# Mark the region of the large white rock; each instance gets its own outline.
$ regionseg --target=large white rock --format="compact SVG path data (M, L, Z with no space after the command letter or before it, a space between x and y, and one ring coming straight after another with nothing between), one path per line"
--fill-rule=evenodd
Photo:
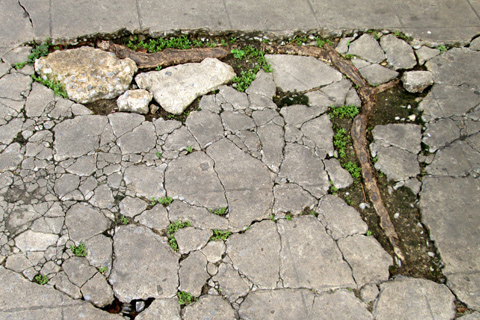
M110 99L118 96L127 90L137 69L135 62L129 58L123 59L118 59L113 53L109 53L101 50L88 47L53 52L46 57L43 57L35 61L35 71L39 73L42 78L57 81L63 85L70 99L82 104L92 102L101 99Z
M179 115L198 97L216 89L222 85L231 81L235 75L232 67L216 59L211 58L207 58L200 63L191 63L170 67L160 71L153 71L140 74L135 77L135 81L140 88L145 89L153 93L155 100L168 112Z

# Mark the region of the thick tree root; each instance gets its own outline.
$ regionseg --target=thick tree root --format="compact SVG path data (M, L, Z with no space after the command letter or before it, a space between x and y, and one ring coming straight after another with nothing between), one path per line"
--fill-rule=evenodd
M351 133L352 138L356 155L361 165L363 180L366 191L380 219L380 224L391 244L395 253L400 260L405 261L405 258L399 246L399 238L392 223L387 210L383 202L375 175L375 170L371 161L366 134L366 130L369 119L375 110L377 94L395 86L398 82L398 79L377 87L372 87L363 79L358 71L351 62L345 59L335 50L326 43L323 48L314 47L294 46L289 45L280 47L266 46L265 51L272 53L292 54L312 56L334 66L351 80L358 89L358 92L362 102L362 108L361 113L356 116L353 122Z
M153 53L146 53L134 51L125 46L106 41L101 41L96 45L103 50L113 52L120 59L129 58L136 62L138 69L162 67L193 62L200 62L207 58L216 58L220 59L225 57L230 54L230 50L224 47L202 48L193 48L184 50L178 49L165 49L159 52Z

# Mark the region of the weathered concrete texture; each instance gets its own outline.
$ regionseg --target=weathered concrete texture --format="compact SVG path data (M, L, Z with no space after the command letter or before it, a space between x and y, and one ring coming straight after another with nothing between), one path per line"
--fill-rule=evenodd
M163 185L164 173L162 168L154 167L148 167L140 165L138 166L133 166L129 167L125 170L124 179L127 188L133 192L133 195L142 196L146 197L147 199L151 199L153 197L158 198L165 194L165 190L163 189ZM145 179L145 177L149 177L149 179Z
M155 128L153 124L146 121L131 131L126 133L120 137L117 141L117 143L121 150L122 154L147 152L154 148L156 144Z
M385 319L393 320L398 319L416 319L421 320L430 318L435 319L453 319L455 315L455 307L454 302L455 298L446 286L424 279L404 278L399 278L392 281L381 284L381 291L377 302L374 309L375 318L380 320Z
M275 202L273 209L273 212L277 214L281 213L285 213L300 214L305 208L312 209L316 203L316 199L310 195L307 191L303 190L300 186L292 183L288 183L274 186Z
M480 86L480 80L478 76L480 73L480 66L476 62L480 57L480 52L471 50L464 48L454 48L449 50L443 54L431 59L425 64L428 70L432 72L436 83L447 85L458 86L465 84L476 87L478 89Z
M325 107L310 107L303 105L293 105L287 106L282 108L280 112L284 118L286 123L293 126L297 128L301 128L302 124L308 121L317 117L328 109Z
M180 263L179 275L180 285L179 290L188 292L195 297L199 297L202 292L202 288L205 284L207 279L210 277L208 274L206 269L207 261L206 257L199 251L191 252L187 258Z
M106 99L115 98L127 90L137 69L135 62L129 58L123 59L118 59L115 54L88 47L82 47L82 48L58 51L53 52L46 57L43 57L35 61L35 71L39 73L42 78L57 81L63 85L70 99L80 103L87 103L102 99Z
M287 144L285 148L285 158L281 166L279 174L280 177L285 177L288 181L296 183L316 197L320 197L328 192L330 186L327 173L326 173L322 159L314 154L313 150L301 145L295 144Z
M474 136L467 138L466 141L459 140L452 143L449 147L436 152L434 160L426 169L427 173L440 176L465 176L471 173L476 175L480 170L480 155L479 150L475 148L475 142L480 137L479 133Z
M244 296L250 291L251 286L248 280L240 276L240 274L230 265L225 263L221 263L218 269L218 273L211 279L215 282L218 283L218 287L221 294L223 296L231 303L235 301L240 297Z
M270 214L273 203L273 183L268 169L259 161L253 158L239 149L225 138L207 148L207 154L215 161L215 170L224 187L229 209L229 226L236 231L250 224L251 221L258 220L266 217Z
M216 59L208 58L199 63L192 63L170 67L160 71L153 71L140 74L134 78L140 88L145 89L153 93L155 100L167 111L174 114L181 114L190 103L196 98L200 96L216 89L220 86L230 81L235 75L232 67Z
M225 196L225 192L214 168L215 162L203 152L196 152L174 160L169 165L165 175L165 185L169 195L175 199L182 198L186 202L191 204L208 208L219 208L228 206ZM203 186L199 190L198 186Z
M176 298L172 298L170 299L155 299L149 307L144 311L139 314L136 318L138 320L155 320L162 319L181 320L180 313L180 306Z
M332 238L336 240L358 234L363 234L368 230L368 226L361 218L360 214L352 207L347 205L344 200L334 195L327 195L320 200L320 201L317 211L319 214L319 219L329 232Z
M426 123L439 118L447 118L456 115L461 116L474 108L480 104L480 95L476 94L477 89L475 87L467 85L462 85L434 84L430 92L420 103L418 107L419 110L423 111L422 118ZM457 95L462 97L462 103L458 103Z
M279 256L280 248L280 238L277 232L275 223L267 220L254 225L247 231L243 234L235 234L229 237L227 241L227 254L231 259L235 268L245 275L260 289L272 289L276 288L279 277L280 260ZM257 244L253 246L250 244Z
M334 158L324 160L325 168L328 174L330 179L333 183L333 186L338 189L346 188L351 185L354 181L352 177L348 171L342 168L338 160Z
M363 59L373 63L379 63L386 59L382 49L378 43L372 36L368 34L364 34L356 40L350 43L348 53L352 55L358 56Z
M187 228L183 228L179 230L175 233L175 237L177 241L179 249L179 254L187 254L192 251L197 250L205 246L212 234L211 230L206 230L189 227Z
M303 141L305 145L309 145L310 140L314 145L316 154L323 158L327 156L333 157L334 148L332 143L334 134L332 129L332 125L330 121L330 117L326 114L319 117L304 123L301 128L301 130L304 136Z
M223 137L223 128L221 120L219 116L213 112L207 111L198 111L192 112L186 120L186 124L188 128L200 145L201 148L204 148Z
M423 221L429 229L445 264L444 273L447 277L447 283L461 300L474 308L480 308L480 301L478 293L480 286L480 278L478 274L480 270L480 263L476 257L476 253L480 244L478 234L479 218L477 214L480 200L477 195L480 189L479 180L472 177L459 178L445 177L425 177L420 195L420 206L422 210Z
M257 74L255 80L251 84L246 90L247 95L261 95L266 97L271 98L275 95L276 91L276 85L274 81L271 73L267 73L261 69Z
M433 76L431 72L425 71L412 71L408 72L405 72L402 78L403 85L406 90L413 93L422 92L429 86L433 84Z
M464 315L460 317L456 318L458 319L465 320L479 320L480 318L480 313L478 312L472 312L474 313Z
M262 161L274 172L278 172L280 166L283 160L283 149L285 144L284 137L284 131L282 127L273 123L269 123L264 126L257 128L257 133L260 140L261 144Z
M232 320L236 319L235 313L230 304L219 296L206 296L201 298L196 302L186 307L183 313L183 319L186 320L209 319L228 320Z
M425 63L426 62L432 58L440 54L440 50L438 49L431 48L424 46L422 46L422 47L416 50L415 53L418 59L418 61L420 65L424 65Z
M29 282L17 274L1 267L0 270L0 279L2 283L0 296L2 304L0 311L1 317L5 319L44 319L48 320L61 319L78 319L79 315L83 315L86 319L123 319L121 316L108 313L95 308L91 304L74 300L60 292L53 289ZM31 299L18 299L18 297L35 297Z
M385 51L388 64L396 70L401 69L410 69L414 67L417 62L412 47L406 42L398 38L392 34L383 36L380 40L380 43L384 51Z
M359 70L360 74L367 80L370 85L375 86L382 84L394 79L398 76L398 72L389 69L382 66L378 64L371 64L373 65L366 66L360 69Z
M280 220L277 224L281 240L281 244L280 257L281 261L280 268L280 276L283 281L284 288L308 288L319 290L348 287L357 287L352 277L352 272L350 268L343 259L341 254L335 242L327 233L325 229L315 217L309 216L301 216L291 221L285 220Z
M285 91L299 91L308 90L313 88L330 84L330 83L342 80L342 74L324 63L312 57L306 57L291 55L265 55L267 61L272 65L273 71L273 78L278 87Z
M65 224L68 230L70 239L78 243L83 242L98 234L100 234L109 228L111 222L97 209L86 204L78 203L71 207L66 213Z
M112 271L108 280L112 286L116 296L120 301L129 302L134 299L146 299L151 297L158 298L170 298L176 295L178 283L178 265L179 255L175 254L172 249L168 246L166 239L155 234L147 228L131 225L117 228L114 237L114 261ZM132 274L132 269L137 271Z

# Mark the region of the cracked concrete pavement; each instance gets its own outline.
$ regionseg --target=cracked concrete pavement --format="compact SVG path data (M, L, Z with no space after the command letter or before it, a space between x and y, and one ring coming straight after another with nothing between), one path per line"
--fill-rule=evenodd
M330 14L349 22L333 21L321 9L340 7L323 1L280 6L266 16L274 20L256 19L270 7L260 3L239 4L228 1L209 13L204 5L192 4L187 26L180 6L147 1L125 2L121 10L108 1L101 5L83 6L77 2L8 0L1 4L0 23L6 31L0 35L0 226L0 296L3 303L0 312L3 318L28 319L123 319L122 315L108 313L102 309L118 300L124 315L138 310L137 319L196 319L209 316L219 319L455 319L480 319L479 207L480 135L480 56L478 39L469 40L480 31L477 2L460 1L453 12L448 10L449 1L441 1L417 23L408 8L394 3L377 12ZM323 28L334 30L366 26L362 18L369 15L368 27L401 29L426 40L425 44L458 41L464 46L443 51L412 41L411 46L385 35L378 41L369 35L340 41L337 51L357 55L353 62L370 83L384 82L410 68L411 57L431 73L435 82L419 105L423 124L401 122L373 128L372 156L379 156L375 168L418 195L422 219L444 262L445 284L406 277L390 277L389 268L396 262L369 232L358 211L328 191L332 182L337 189L350 186L354 180L339 164L332 143L333 131L327 107L360 102L353 87L338 71L313 58L276 55L267 57L274 69L273 75L261 72L246 93L239 93L230 86L222 86L218 93L202 96L199 111L192 112L186 122L158 119L148 122L143 115L116 112L106 116L93 115L85 106L54 96L52 91L31 80L32 67L16 70L11 65L26 60L29 48L11 48L31 39L70 38L90 34L149 28L153 34L179 28L211 27L215 32L230 29L290 30L292 20L298 29ZM294 105L279 108L271 101L277 87L287 91L321 88L309 94L310 106ZM180 308L177 294L181 290L197 297L198 301ZM466 315L456 316L455 301L464 303L468 308ZM179 220L191 224L170 233L169 228ZM161 9L170 13L164 22L152 17ZM172 197L173 203L164 206L151 198ZM86 13L84 18L68 24L75 11ZM33 282L38 275L49 281L43 286ZM179 252L172 250L172 233ZM225 207L225 215L213 214Z

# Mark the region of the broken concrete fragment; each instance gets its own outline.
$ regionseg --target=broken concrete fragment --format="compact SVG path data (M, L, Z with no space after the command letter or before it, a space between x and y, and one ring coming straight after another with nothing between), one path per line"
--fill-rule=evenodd
M119 107L119 111L124 112L131 112L143 114L148 114L149 110L149 104L153 97L151 93L145 90L141 89L135 90L128 90L117 99L117 106Z
M423 92L427 87L432 85L434 81L432 73L428 71L408 71L410 72L405 72L402 78L403 85L406 90L413 93Z

